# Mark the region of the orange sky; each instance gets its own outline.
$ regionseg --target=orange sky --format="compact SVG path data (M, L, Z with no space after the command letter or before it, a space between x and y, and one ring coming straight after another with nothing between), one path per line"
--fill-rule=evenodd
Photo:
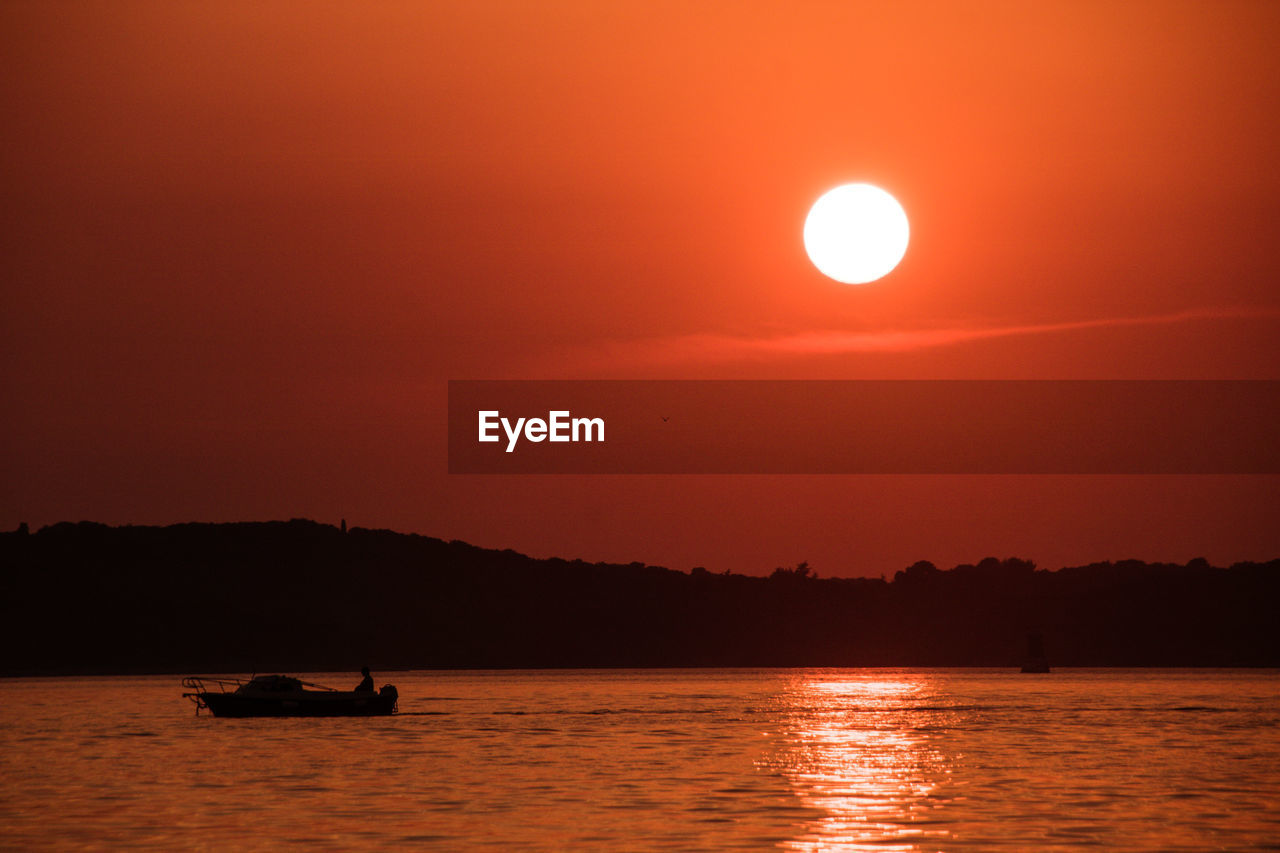
M944 563L1017 554L1050 566L1106 558L1237 560L1280 555L1280 484L1275 477L907 477L489 478L446 475L444 385L449 378L1280 378L1280 118L1280 6L1269 3L174 3L9 2L1 7L3 246L0 526L74 519L143 523L313 516L564 556L755 571L807 559L823 574L888 572L922 557ZM912 243L899 270L871 286L839 286L808 265L799 235L807 207L828 187L860 179L894 192L911 217Z

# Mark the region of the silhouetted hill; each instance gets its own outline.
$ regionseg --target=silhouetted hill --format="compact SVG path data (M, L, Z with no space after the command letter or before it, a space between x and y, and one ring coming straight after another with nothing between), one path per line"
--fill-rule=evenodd
M1041 634L1052 665L1193 666L1280 666L1280 634L1273 610L1280 588L1280 560L1215 568L1198 559L1185 566L1124 561L1044 572L1025 560L991 558L945 571L920 562L887 580L816 578L805 564L763 577L548 559L382 530L340 529L304 520L285 522L110 527L89 522L56 524L36 532L0 533L0 674L356 670L365 661L378 670L437 667L1019 665L1030 633Z

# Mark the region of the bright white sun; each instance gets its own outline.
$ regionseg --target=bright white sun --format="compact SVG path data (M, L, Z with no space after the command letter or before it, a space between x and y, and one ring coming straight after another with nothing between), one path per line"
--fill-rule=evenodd
M873 185L859 183L839 186L822 195L811 208L804 226L804 243L807 254L817 269L830 278L849 284L863 284L883 277L895 268L904 256L909 240L909 225L904 209L890 194Z

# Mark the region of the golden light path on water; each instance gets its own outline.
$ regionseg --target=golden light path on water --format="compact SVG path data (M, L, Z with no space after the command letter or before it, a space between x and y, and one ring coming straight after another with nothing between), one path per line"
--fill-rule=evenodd
M903 712L931 693L926 678L911 676L886 678L871 676L797 680L784 696L792 711L783 718L786 748L768 763L788 779L801 802L821 815L805 833L784 846L794 850L915 851L923 844L944 843L950 834L929 815L952 798L946 793L952 772L945 754L930 745L926 731L903 725Z

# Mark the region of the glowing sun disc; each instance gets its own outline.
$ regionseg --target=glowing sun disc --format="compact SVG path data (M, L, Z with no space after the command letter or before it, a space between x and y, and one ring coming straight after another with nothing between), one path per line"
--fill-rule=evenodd
M897 266L904 256L909 241L909 225L904 209L891 194L870 184L859 183L839 186L822 195L810 209L804 227L804 243L807 254L817 269L828 277L847 284L862 284L884 277Z

